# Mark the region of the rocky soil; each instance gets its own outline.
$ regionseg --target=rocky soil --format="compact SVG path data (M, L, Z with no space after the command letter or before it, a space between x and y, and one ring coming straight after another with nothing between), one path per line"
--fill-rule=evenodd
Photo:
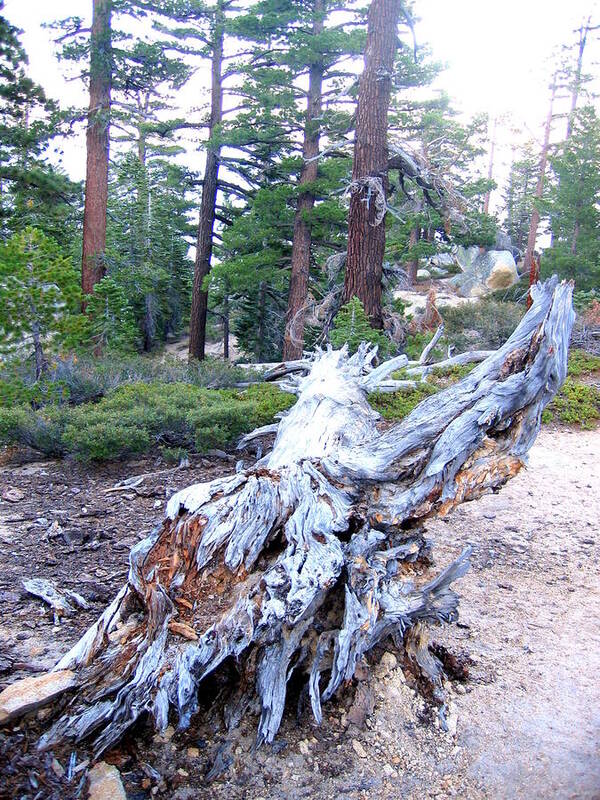
M463 798L589 800L600 798L600 584L598 577L600 549L600 430L585 432L545 427L531 453L530 466L499 493L459 508L449 519L430 524L436 562L442 568L469 542L474 546L473 567L460 583L461 615L458 625L432 631L454 679L449 682L449 732L440 731L436 716L402 674L392 650L378 652L379 663L363 670L360 679L326 707L322 727L316 727L299 688L274 746L255 751L253 726L245 723L228 741L218 717L198 718L190 730L157 736L148 723L140 723L123 743L103 757L120 772L129 800L168 798L175 800L265 798ZM6 463L0 474L0 518L0 686L50 667L93 621L126 578L128 548L160 520L167 496L183 486L232 471L231 461L216 457L194 461L191 469L172 469L151 460L93 468L66 462ZM35 739L49 712L45 711L0 732L0 798L86 798L89 753L83 745L41 755L35 751ZM20 581L34 576L50 578L59 587L79 591L92 606L56 623L43 601L25 594ZM137 485L114 488L120 480L146 474ZM215 767L216 779L208 784L207 772Z

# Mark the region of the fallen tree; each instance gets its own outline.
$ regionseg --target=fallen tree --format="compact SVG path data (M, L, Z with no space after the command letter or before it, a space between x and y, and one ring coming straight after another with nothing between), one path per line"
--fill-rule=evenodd
M425 624L456 620L458 599L450 584L468 568L468 551L434 578L422 523L431 515L445 515L456 505L498 488L518 472L538 432L542 410L555 394L566 376L568 344L573 321L572 286L553 280L533 288L533 305L508 341L458 383L424 401L401 423L383 430L366 398L406 361L398 357L373 368L375 351L364 345L350 358L345 350L318 352L310 364L282 376L286 386L299 400L278 425L273 450L253 466L230 476L189 487L170 498L165 519L153 534L131 550L129 580L95 624L49 674L31 680L19 701L19 683L0 694L0 722L61 696L61 715L40 741L44 747L64 738L93 738L97 755L111 745L145 712L152 714L159 729L165 729L172 711L184 727L199 706L204 679L212 675L211 689L230 729L247 713L258 713L258 742L272 741L280 725L291 673L304 674L315 719L321 720L321 705L352 677L364 654L390 635L405 658L428 679L435 701L443 707L441 665L428 651Z

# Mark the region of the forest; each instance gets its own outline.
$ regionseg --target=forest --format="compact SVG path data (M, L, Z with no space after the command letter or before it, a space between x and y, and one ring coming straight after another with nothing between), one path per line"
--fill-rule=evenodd
M63 97L33 79L23 31L12 20L11 1L0 0L0 775L0 798L326 798L333 797L590 798L600 789L600 774L591 754L600 732L592 716L597 656L576 656L575 630L597 643L596 587L600 392L600 121L596 89L600 23L590 11L564 30L538 70L545 116L533 128L514 113L469 112L444 86L445 65L426 41L419 0L91 0L69 4L83 15L57 19L45 8L44 37L66 87ZM560 725L547 725L547 706L561 696ZM539 735L534 789L525 776ZM563 728L580 730L568 749ZM86 105L69 105L73 85Z

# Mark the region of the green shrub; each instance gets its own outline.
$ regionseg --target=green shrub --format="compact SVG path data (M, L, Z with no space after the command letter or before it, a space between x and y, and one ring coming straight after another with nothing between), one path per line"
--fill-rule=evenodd
M37 412L31 408L21 406L13 408L0 408L0 445L23 444L49 456L60 456L65 454L64 432L67 421L67 410L52 406Z
M403 349L405 353L411 361L418 361L422 353L433 337L434 333L428 330L427 332L410 334L407 337L403 346ZM443 357L442 353L436 345L432 354L432 358L439 357Z
M256 385L245 391L228 389L212 390L183 383L130 383L111 391L97 403L77 406L49 406L36 410L30 407L0 408L0 444L26 444L47 454L58 455L70 453L82 460L109 460L145 453L157 447L167 451L204 451L210 448L231 446L242 434L273 420L275 414L293 404L294 398L272 385Z
M597 387L579 383L568 377L557 395L545 410L542 417L543 422L550 422L556 418L564 423L579 425L584 428L592 428L600 418L600 391Z
M574 377L580 377L585 375L589 375L600 370L600 357L592 354L580 349L574 349L569 352L568 363L568 375Z
M98 358L71 355L54 358L50 363L48 374L39 380L35 380L35 368L31 362L12 360L0 366L0 406L12 406L16 404L31 404L39 406L55 403L67 403L75 405L98 400L111 390L123 385L151 382L172 383L187 383L197 387L218 388L233 387L238 384L257 379L258 373L215 358L189 364L185 361L171 357L160 359L139 355Z
M418 383L416 389L403 389L393 393L376 393L370 396L369 401L372 407L380 413L384 419L395 421L400 420L407 416L421 401L430 396L437 393L438 389L435 387L425 383Z
M361 301L356 297L352 297L348 303L341 307L336 316L330 334L330 341L334 348L341 348L344 344L348 345L350 354L356 352L362 341L378 345L379 355L384 356L393 350L392 344L383 332L372 328Z
M496 349L503 345L516 328L525 312L525 306L516 303L506 302L500 302L486 298L478 302L472 303L467 303L454 307L444 307L443 314L445 328L444 335L446 340L455 345L459 353L472 349ZM466 331L473 332L473 336L465 335Z

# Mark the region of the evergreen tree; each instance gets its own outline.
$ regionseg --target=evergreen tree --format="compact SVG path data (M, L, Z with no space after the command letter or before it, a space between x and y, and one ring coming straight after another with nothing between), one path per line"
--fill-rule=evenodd
M134 349L139 339L132 308L123 287L116 283L112 277L106 276L97 283L87 301L86 310L86 315L88 323L86 333L86 344L90 343L95 349L104 352L112 350L126 352Z
M0 245L0 340L4 352L27 352L30 347L35 360L36 378L40 378L48 369L47 352L58 340L66 322L77 309L80 297L79 276L70 259L63 254L57 243L34 228L27 228L20 233L16 233L4 244Z
M600 121L593 107L585 106L574 114L571 137L561 145L550 161L555 180L549 191L544 208L551 216L553 227L553 246L545 252L542 262L545 272L557 272L561 275L575 280L578 289L587 290L598 287L600 275Z
M534 153L533 145L529 143L519 151L514 151L509 173L507 185L503 197L503 202L505 215L503 227L510 238L512 245L519 253L523 254L526 248L529 225L533 207L533 202L537 180L539 160Z
M222 263L213 267L212 296L228 274L228 308L234 315L233 327L242 344L261 360L267 351L280 358L283 327L287 316L286 357L302 348L304 309L312 293L322 290L323 276L314 267L330 253L344 249L346 224L343 197L351 163L343 146L352 118L341 108L356 77L342 62L363 50L364 35L359 26L361 15L351 14L345 3L345 22L333 22L342 4L332 2L306 3L293 0L276 4L269 0L258 4L236 21L233 31L252 48L241 86L235 90L244 100L233 121L223 123L222 142L244 153L223 158L223 166L237 177L238 192L230 195L229 218L216 251ZM268 341L260 345L261 331L266 331ZM249 309L259 307L254 319ZM242 286L239 275L243 274L247 281Z
M0 14L0 237L4 239L28 226L34 226L66 246L71 244L80 207L80 187L68 179L59 168L51 165L48 160L50 145L55 137L65 132L58 106L47 98L42 88L27 76L27 56L19 40L19 31ZM0 11L5 4L0 0Z

